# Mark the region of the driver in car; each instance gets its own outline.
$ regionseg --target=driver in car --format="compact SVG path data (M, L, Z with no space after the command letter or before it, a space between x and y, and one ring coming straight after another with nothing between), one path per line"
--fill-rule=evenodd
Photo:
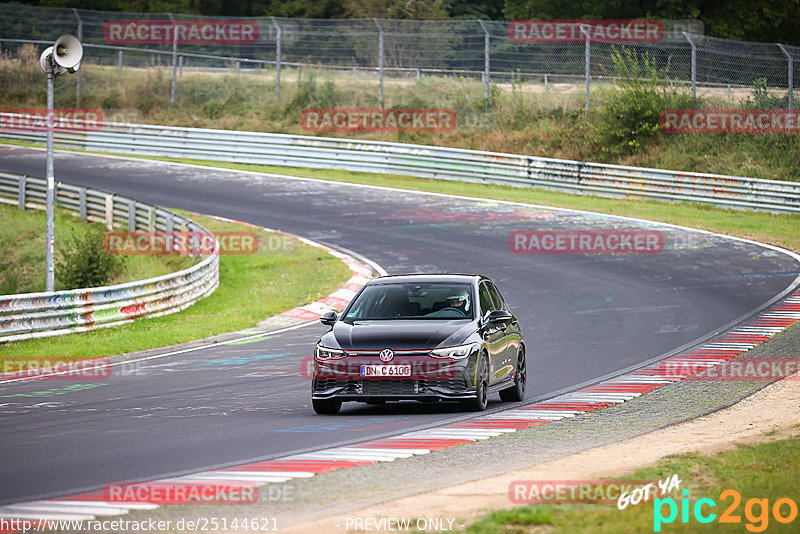
M465 293L462 293L453 295L447 297L446 302L446 307L454 308L460 311L466 315L468 314L470 307L470 301L469 296Z

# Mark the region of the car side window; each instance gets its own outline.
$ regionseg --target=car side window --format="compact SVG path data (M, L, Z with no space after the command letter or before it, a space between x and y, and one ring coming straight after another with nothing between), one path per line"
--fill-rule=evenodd
M494 309L494 305L493 303L491 294L487 287L487 283L482 282L479 287L479 297L482 316L485 316L490 311Z
M492 283L488 281L487 285L490 293L495 304L495 309L507 309L507 306L502 296L496 286Z

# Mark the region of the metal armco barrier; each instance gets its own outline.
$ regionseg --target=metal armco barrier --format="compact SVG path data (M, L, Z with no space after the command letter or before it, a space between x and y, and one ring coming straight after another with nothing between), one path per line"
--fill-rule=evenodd
M185 270L145 280L111 286L61 291L11 295L0 295L0 343L34 338L60 335L123 324L140 318L153 317L178 312L215 291L219 282L219 255L212 254ZM167 210L146 204L115 194L57 182L56 206L70 210L85 220L103 222L110 231L115 224L131 231L208 231L195 222ZM0 172L0 202L17 205L22 209L44 209L46 180Z
M102 130L61 133L55 135L56 145L61 147L124 154L299 167L305 167L406 175L418 177L535 187L577 194L589 194L616 198L639 197L663 200L701 202L723 207L746 208L776 212L800 212L800 183L722 175L643 168L432 146L321 137L118 123L104 123ZM45 131L0 131L0 137L38 142L44 142ZM1 123L16 124L15 115L0 113Z

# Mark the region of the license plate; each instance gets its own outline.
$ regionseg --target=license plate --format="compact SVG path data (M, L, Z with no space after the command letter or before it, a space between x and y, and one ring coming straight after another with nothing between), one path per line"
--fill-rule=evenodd
M360 377L410 377L412 373L411 370L411 365L361 365L360 370Z

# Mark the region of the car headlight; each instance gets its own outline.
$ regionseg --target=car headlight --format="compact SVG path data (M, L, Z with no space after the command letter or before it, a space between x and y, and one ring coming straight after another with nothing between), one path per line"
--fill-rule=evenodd
M477 344L472 343L470 344L436 349L430 352L430 356L436 358L448 358L456 360L460 360L468 357L477 348Z
M315 348L315 358L320 361L340 359L346 357L346 353L343 350L327 348L317 344Z

